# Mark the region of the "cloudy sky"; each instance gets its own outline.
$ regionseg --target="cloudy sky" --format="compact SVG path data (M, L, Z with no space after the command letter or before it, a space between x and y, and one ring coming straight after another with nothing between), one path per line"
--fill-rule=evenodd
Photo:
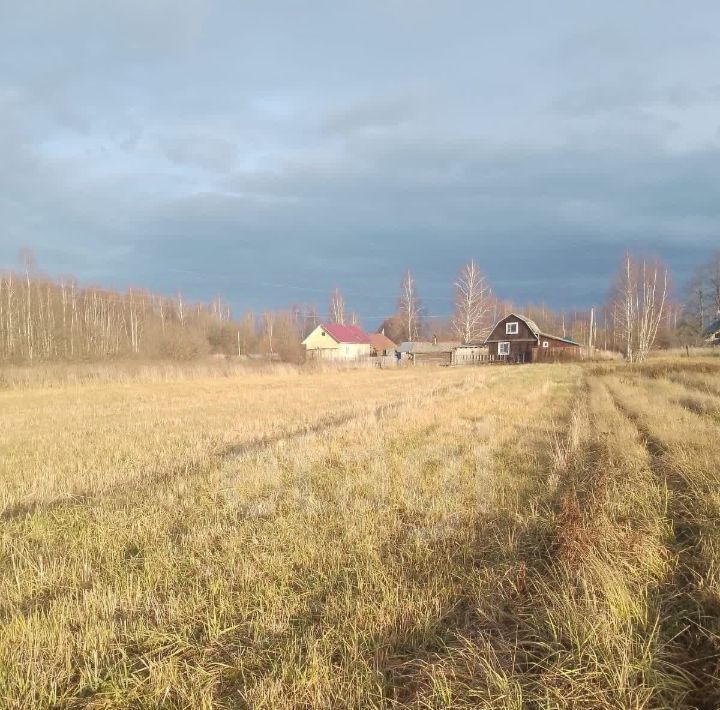
M448 313L453 275L471 257L479 261L500 296L572 308L600 302L624 248L657 254L670 261L677 284L720 242L720 10L718 2L668 2L389 0L223 2L207 0L0 0L0 268L14 266L20 247L31 247L43 271L123 288L133 284L199 299L223 293L237 309L313 301L324 309L330 289L339 285L369 326L393 308L403 270L411 267L430 313Z

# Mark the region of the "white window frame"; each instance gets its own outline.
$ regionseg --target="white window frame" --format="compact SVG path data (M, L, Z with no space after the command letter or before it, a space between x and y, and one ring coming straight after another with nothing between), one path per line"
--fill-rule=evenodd
M546 340L542 342L542 347L545 348L549 348L549 341Z
M510 351L511 343L506 341L507 342L498 342L498 355L501 356L506 355L510 355Z
M516 321L506 323L506 335L515 335L519 334L519 323Z

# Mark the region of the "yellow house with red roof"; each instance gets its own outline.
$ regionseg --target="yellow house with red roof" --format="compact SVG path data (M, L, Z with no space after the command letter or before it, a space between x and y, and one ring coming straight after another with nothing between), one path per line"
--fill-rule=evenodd
M345 325L333 323L318 325L303 341L308 359L341 360L360 360L371 355L371 345L369 337L363 330L356 326Z

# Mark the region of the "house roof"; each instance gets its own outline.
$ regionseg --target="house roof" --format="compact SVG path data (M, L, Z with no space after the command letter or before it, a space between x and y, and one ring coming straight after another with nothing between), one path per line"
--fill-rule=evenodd
M704 332L704 336L709 338L713 336L720 331L720 317L709 325Z
M379 351L390 349L396 349L398 346L383 333L372 333L367 335L372 347Z
M493 333L500 323L512 317L525 323L532 333L535 338L538 339L541 333L540 329L534 321L522 315L514 313L509 313L499 320L492 328L488 337L484 343L495 342L495 339L491 340L492 333Z
M339 343L366 344L370 343L368 335L360 328L356 326L331 323L320 326L335 340Z
M570 338L548 334L549 333L542 333L541 331L540 336L542 338L547 338L563 342L580 347L582 347L580 343Z
M401 344L399 351L409 353L446 353L450 352L456 347L460 345L460 342L450 341L440 342L434 343L430 341L406 341Z
M490 335L501 322L512 317L524 322L533 334L535 338L539 340L542 337L556 340L581 347L581 344L567 337L558 336L543 332L539 327L535 321L522 315L514 313L510 313L498 321L492 329ZM496 342L488 337L484 343Z

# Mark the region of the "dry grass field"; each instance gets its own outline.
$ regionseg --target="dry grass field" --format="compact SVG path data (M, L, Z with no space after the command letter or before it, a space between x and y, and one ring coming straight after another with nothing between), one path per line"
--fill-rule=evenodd
M15 387L0 391L0 708L717 708L720 700L720 359L675 357L632 368L617 363L329 372L263 372L212 377Z

